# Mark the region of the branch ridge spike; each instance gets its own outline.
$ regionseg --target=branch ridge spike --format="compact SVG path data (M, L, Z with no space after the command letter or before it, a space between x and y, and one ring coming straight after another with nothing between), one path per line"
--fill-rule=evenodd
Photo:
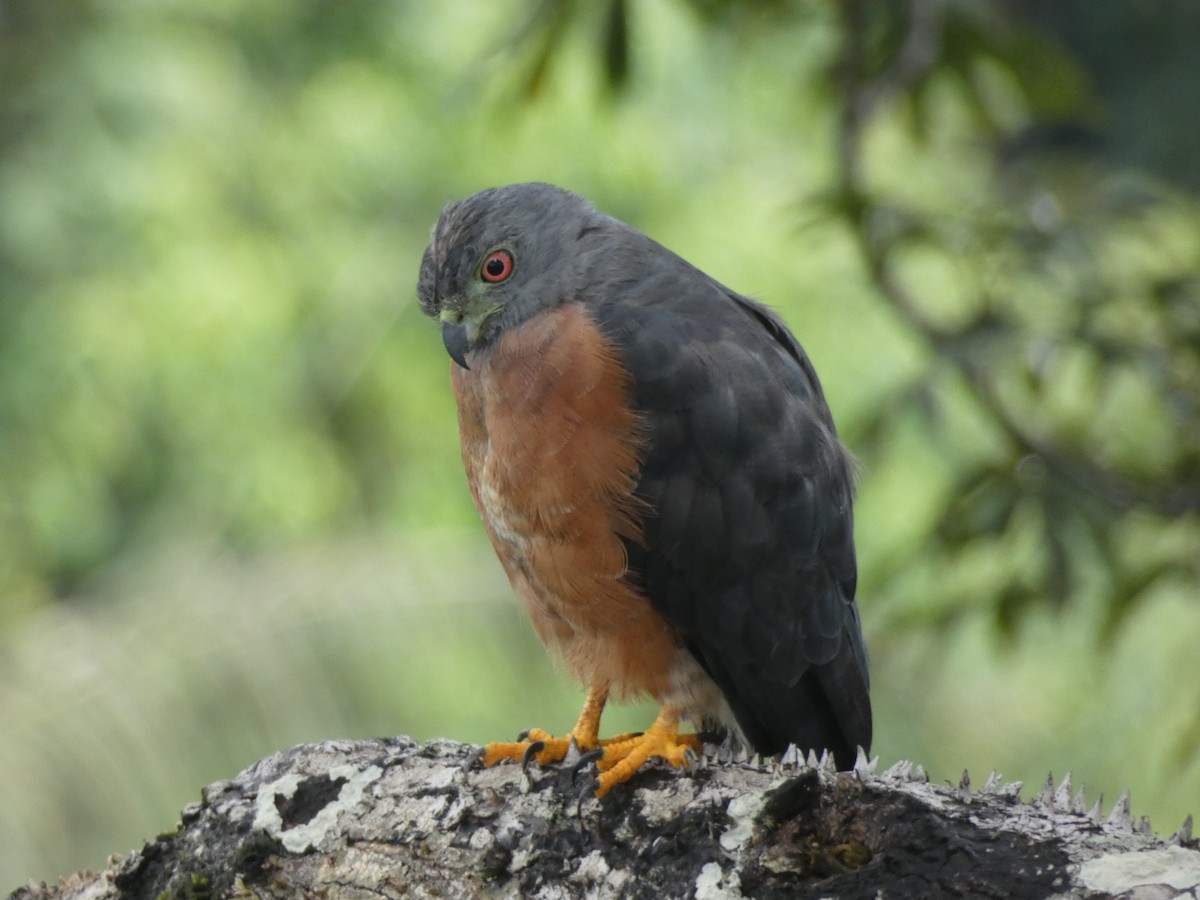
M1130 813L1130 794L1129 789L1125 788L1110 813L1105 824L1124 830L1131 830L1133 822Z

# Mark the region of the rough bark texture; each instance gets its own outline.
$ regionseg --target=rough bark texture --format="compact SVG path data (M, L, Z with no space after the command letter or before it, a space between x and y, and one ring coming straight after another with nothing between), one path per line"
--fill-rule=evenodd
M1026 804L1019 799L1020 784L1003 785L994 775L980 788L930 785L919 767L902 762L879 774L865 759L849 774L786 755L780 762L701 760L691 773L651 767L601 802L581 793L569 766L524 774L518 765L479 769L474 748L447 741L392 740L332 741L282 751L203 791L203 801L184 808L180 826L98 873L74 875L55 886L33 885L14 891L9 900L193 897L359 897L701 898L1101 897L1151 898L1200 895L1200 854L1189 820L1169 841L1153 836L1147 822L1133 823L1124 796L1103 822L1098 802L1089 812L1067 778Z

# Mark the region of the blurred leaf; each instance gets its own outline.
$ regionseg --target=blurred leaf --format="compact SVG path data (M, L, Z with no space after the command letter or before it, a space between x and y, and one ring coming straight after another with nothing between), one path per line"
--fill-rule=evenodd
M998 596L994 612L994 619L998 636L1011 648L1017 640L1018 628L1030 609L1037 606L1040 598L1023 585L1013 582L1006 585Z
M1058 516L1045 515L1044 520L1044 568L1041 582L1046 598L1051 604L1060 608L1066 604L1074 594L1076 585L1073 570L1072 554L1068 550L1063 533L1063 525ZM1044 504L1043 509L1047 509L1050 504Z
M1156 564L1140 566L1135 572L1121 571L1114 573L1117 580L1111 589L1107 610L1100 632L1101 640L1107 645L1111 646L1119 636L1121 630L1136 607L1138 601L1159 582L1173 577L1176 573L1176 568L1170 560Z
M629 33L627 5L626 0L610 0L604 32L604 57L606 78L613 90L620 90L625 86L629 75Z
M518 46L523 43L530 43L534 46L528 72L524 80L524 89L531 98L536 98L542 91L552 60L559 49L570 23L576 5L574 0L541 0L528 25L524 34L518 36L515 42Z
M1010 474L991 466L981 466L966 472L950 491L950 501L938 522L936 532L938 539L952 546L983 536L996 536L1005 530L1022 495Z

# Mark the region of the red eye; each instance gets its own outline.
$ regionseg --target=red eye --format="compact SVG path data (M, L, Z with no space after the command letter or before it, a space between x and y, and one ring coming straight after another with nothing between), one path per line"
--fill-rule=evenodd
M492 283L498 283L507 279L513 273L514 263L511 253L504 250L498 250L489 254L485 259L481 268L481 276L483 280Z

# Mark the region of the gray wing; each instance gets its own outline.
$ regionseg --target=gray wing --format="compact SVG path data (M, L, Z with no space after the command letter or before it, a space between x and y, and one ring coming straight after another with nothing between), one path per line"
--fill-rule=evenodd
M629 545L631 574L657 610L678 627L690 650L723 692L744 734L759 752L775 754L793 742L805 749L830 749L842 769L852 765L856 746L869 748L872 730L866 653L855 603L856 573L852 509L852 460L837 436L815 372L797 341L773 312L730 291L637 232L654 257L653 266L624 260L621 277L608 280L604 295L587 303L633 376L635 405L646 423L648 442L637 491L649 506L641 545Z

